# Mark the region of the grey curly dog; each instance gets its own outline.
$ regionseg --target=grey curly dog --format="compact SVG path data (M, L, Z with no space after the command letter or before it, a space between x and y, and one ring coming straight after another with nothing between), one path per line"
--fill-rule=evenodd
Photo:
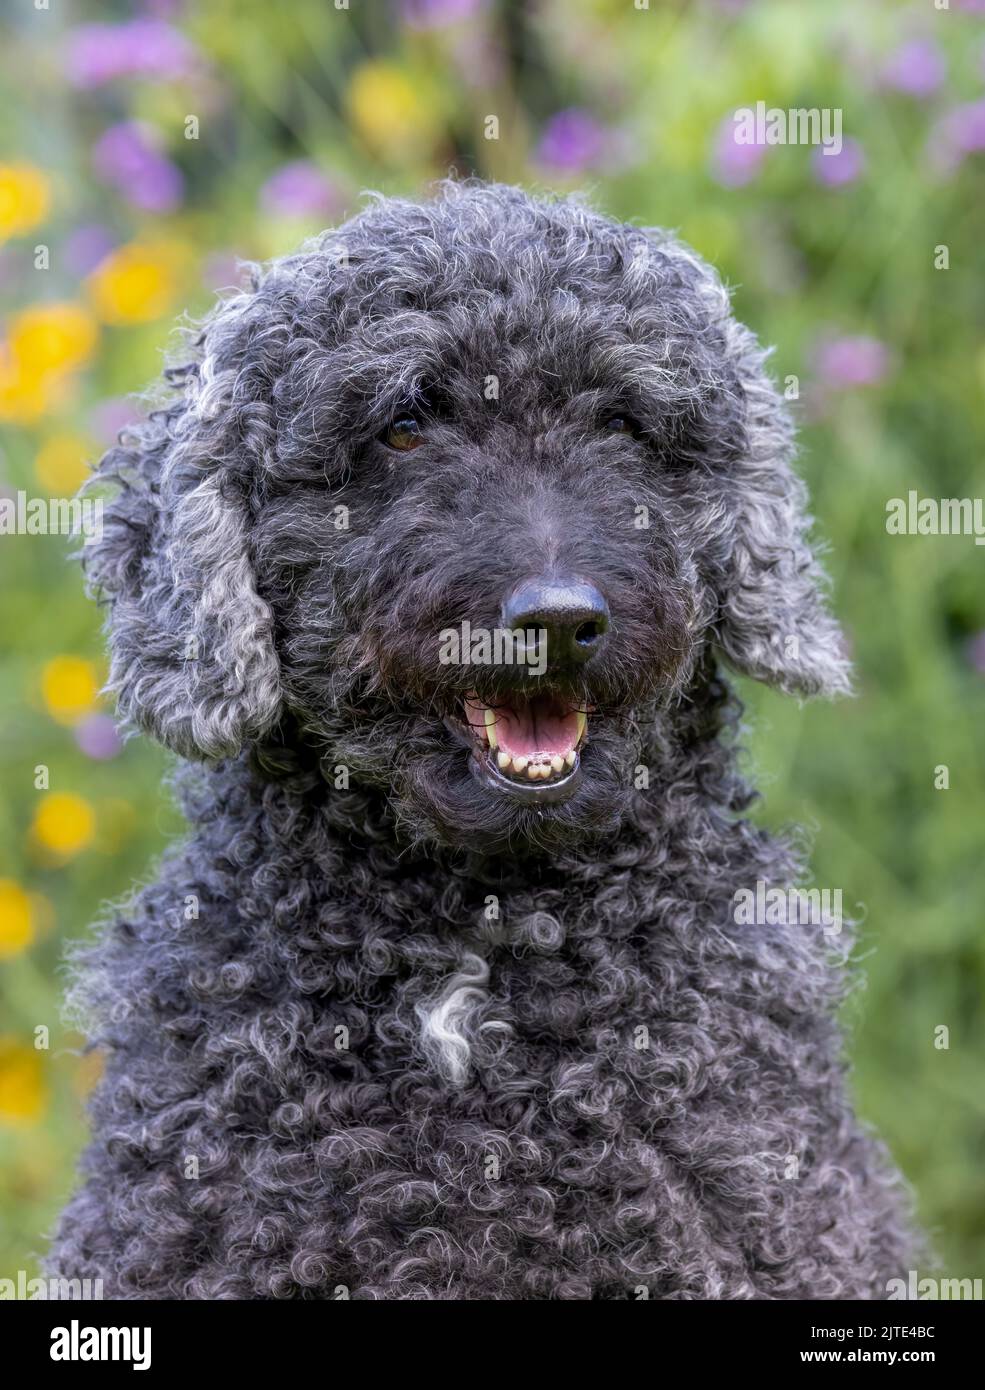
M852 978L848 937L796 912L740 921L741 895L797 883L798 851L742 818L753 795L736 771L736 705L723 666L799 694L846 692L849 671L807 537L804 490L791 469L792 429L752 333L735 322L718 276L670 235L611 222L572 200L539 200L513 188L472 182L443 184L432 202L377 199L346 225L260 270L198 328L160 406L102 459L98 479L115 483L99 543L88 548L88 577L107 606L114 687L124 716L180 754L177 782L191 834L76 961L75 1002L105 1059L80 1188L61 1216L48 1267L63 1277L102 1277L106 1296L127 1298L594 1299L879 1298L913 1254L907 1190L851 1110L836 1009Z

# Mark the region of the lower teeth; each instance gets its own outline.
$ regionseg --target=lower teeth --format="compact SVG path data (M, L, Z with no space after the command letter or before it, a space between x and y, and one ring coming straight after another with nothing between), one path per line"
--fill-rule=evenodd
M496 763L501 772L521 776L525 775L528 781L546 780L574 767L577 755L573 749L565 755L541 755L533 760L523 754L512 757L502 750L496 752Z

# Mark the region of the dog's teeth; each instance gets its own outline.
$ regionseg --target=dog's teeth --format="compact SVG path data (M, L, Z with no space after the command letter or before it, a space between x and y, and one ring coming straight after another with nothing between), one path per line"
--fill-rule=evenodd
M540 776L540 769L538 765L534 764L530 764L527 768L527 775L529 780L537 780Z
M494 750L498 747L496 732L496 716L495 711L488 707L484 708L484 719L487 739L491 748Z
M505 771L511 766L511 759L510 755L500 749L497 755L497 759L498 765L501 770Z
M569 768L573 767L577 756L574 750L572 749L565 755L564 762Z
M576 711L577 717L577 736L576 741L580 741L584 737L587 726L587 716L586 712L582 710Z
M528 766L529 760L526 756L520 755L513 758L513 768L518 773L524 772Z
M555 773L560 773L564 766L564 760L560 755L555 755L551 760L551 767Z

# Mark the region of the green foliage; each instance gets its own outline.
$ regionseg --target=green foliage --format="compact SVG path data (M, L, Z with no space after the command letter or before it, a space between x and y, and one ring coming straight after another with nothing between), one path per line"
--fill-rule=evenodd
M610 215L677 228L734 285L737 313L774 345L777 378L798 378L803 463L835 593L858 667L854 701L804 707L762 689L747 689L749 762L765 794L755 813L770 826L796 821L811 831L816 885L839 889L860 927L865 986L848 1007L856 1096L915 1186L920 1210L950 1276L980 1276L985 1255L985 1141L981 801L984 780L985 552L971 536L887 535L885 506L891 497L974 497L982 492L985 289L981 251L982 155L969 148L947 162L954 130L984 125L982 28L969 3L791 5L775 0L635 5L629 0L391 4L217 0L174 19L190 48L174 72L67 80L65 65L82 40L59 13L22 7L4 57L10 123L0 162L41 172L49 205L30 216L31 188L17 184L25 218L0 248L6 319L0 337L0 495L72 490L72 453L95 455L111 434L104 403L142 388L156 375L178 311L200 312L234 273L226 260L273 256L358 205L362 189L412 194L451 169L558 188L581 187ZM165 757L142 740L113 753L87 685L102 663L99 617L60 538L0 534L0 764L4 794L0 809L0 1057L0 1277L34 1265L46 1227L66 1195L83 1135L82 1101L94 1067L60 1013L63 948L151 866L180 821L161 786ZM769 106L841 109L850 150L844 183L830 184L824 156L798 145L772 146L739 183L715 159L732 110L762 100ZM94 153L110 128L134 119L182 185L170 208L159 203L172 175L152 168L141 201L130 174L94 173ZM96 338L72 355L26 345L19 315L36 305L78 306ZM924 47L925 95L912 95L885 76L905 42ZM305 197L268 181L297 160L309 161ZM109 259L88 263L78 233L90 227ZM416 28L406 18L445 10L459 21ZM132 11L102 4L89 17L124 25ZM134 282L119 249L136 244L145 270ZM51 269L33 268L37 245L50 246ZM51 1030L48 1050L33 1046L37 1027ZM50 769L48 791L35 786L39 766ZM198 117L198 139L185 139L189 114ZM934 787L939 766L948 768L949 788Z

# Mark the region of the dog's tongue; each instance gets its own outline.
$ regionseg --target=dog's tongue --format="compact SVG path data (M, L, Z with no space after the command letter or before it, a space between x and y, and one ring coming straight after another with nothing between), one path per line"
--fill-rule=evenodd
M539 697L524 704L515 706L500 706L495 709L496 719L495 731L499 747L514 757L518 755L530 757L540 753L563 756L575 747L579 732L577 712L565 709Z
M494 731L488 729L488 715L485 720L487 732L494 732L494 745L511 756L531 758L539 754L564 756L576 747L583 727L583 720L578 710L569 708L558 701L544 696L536 696L528 700L509 705L498 704L490 711L495 717ZM479 722L470 711L470 721Z

